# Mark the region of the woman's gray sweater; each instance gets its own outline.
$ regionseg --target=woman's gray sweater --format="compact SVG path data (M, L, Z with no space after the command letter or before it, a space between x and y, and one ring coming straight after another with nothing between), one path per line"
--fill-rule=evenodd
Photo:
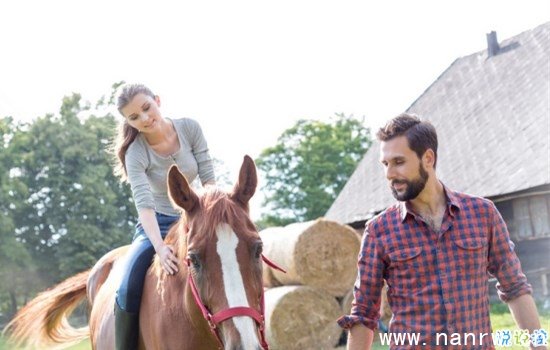
M186 118L172 120L179 140L180 149L173 154L165 157L157 154L147 143L143 135L139 134L129 147L125 155L126 167L128 178L137 210L149 208L166 215L179 215L178 211L172 206L167 193L167 172L173 164L177 164L180 170L185 176L190 184L198 174L202 184L214 179L214 173L212 161L208 151L207 144L199 124L194 120Z

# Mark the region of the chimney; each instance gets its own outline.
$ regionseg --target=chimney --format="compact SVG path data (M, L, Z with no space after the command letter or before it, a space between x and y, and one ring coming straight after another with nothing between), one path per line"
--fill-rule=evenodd
M488 57L492 57L497 55L499 53L500 47L498 43L497 36L495 31L491 31L490 33L486 34L487 38L488 52Z

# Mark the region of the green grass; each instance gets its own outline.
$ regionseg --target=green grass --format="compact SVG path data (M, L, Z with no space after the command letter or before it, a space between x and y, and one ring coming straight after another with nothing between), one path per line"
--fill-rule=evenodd
M91 348L91 344L89 340L87 340L74 346L69 349L71 350L90 350Z
M91 345L89 340L87 340L80 343L69 348L67 349L70 350L89 350L91 349ZM6 343L6 340L1 337L0 338L0 350L19 350L11 345Z
M491 322L493 327L493 331L504 330L508 330L515 331L519 330L515 324L507 306L507 305L500 303L491 306ZM543 310L540 304L538 308L540 314L541 328L550 333L550 310ZM514 345L510 347L497 347L497 349L522 350L526 348L518 345Z

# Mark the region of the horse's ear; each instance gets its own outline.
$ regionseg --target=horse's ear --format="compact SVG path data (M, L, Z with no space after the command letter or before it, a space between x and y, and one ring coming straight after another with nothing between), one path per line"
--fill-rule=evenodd
M191 188L185 176L181 173L176 165L173 165L170 169L168 173L168 190L171 201L179 207L183 209L188 213L192 213L198 206L199 199L195 192Z
M256 167L254 162L250 156L245 155L240 171L238 180L235 186L232 194L232 198L237 202L244 206L248 210L248 203L250 199L254 194L257 186L257 176Z

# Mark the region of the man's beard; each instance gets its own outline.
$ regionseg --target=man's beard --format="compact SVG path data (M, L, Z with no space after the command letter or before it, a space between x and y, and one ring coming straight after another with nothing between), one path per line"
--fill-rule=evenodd
M427 182L429 175L423 167L422 163L420 163L419 168L419 177L411 181L407 180L396 180L392 181L391 186L392 193L395 198L400 201L408 201L416 198L424 188ZM406 184L406 189L404 193L398 193L392 185L399 183Z

